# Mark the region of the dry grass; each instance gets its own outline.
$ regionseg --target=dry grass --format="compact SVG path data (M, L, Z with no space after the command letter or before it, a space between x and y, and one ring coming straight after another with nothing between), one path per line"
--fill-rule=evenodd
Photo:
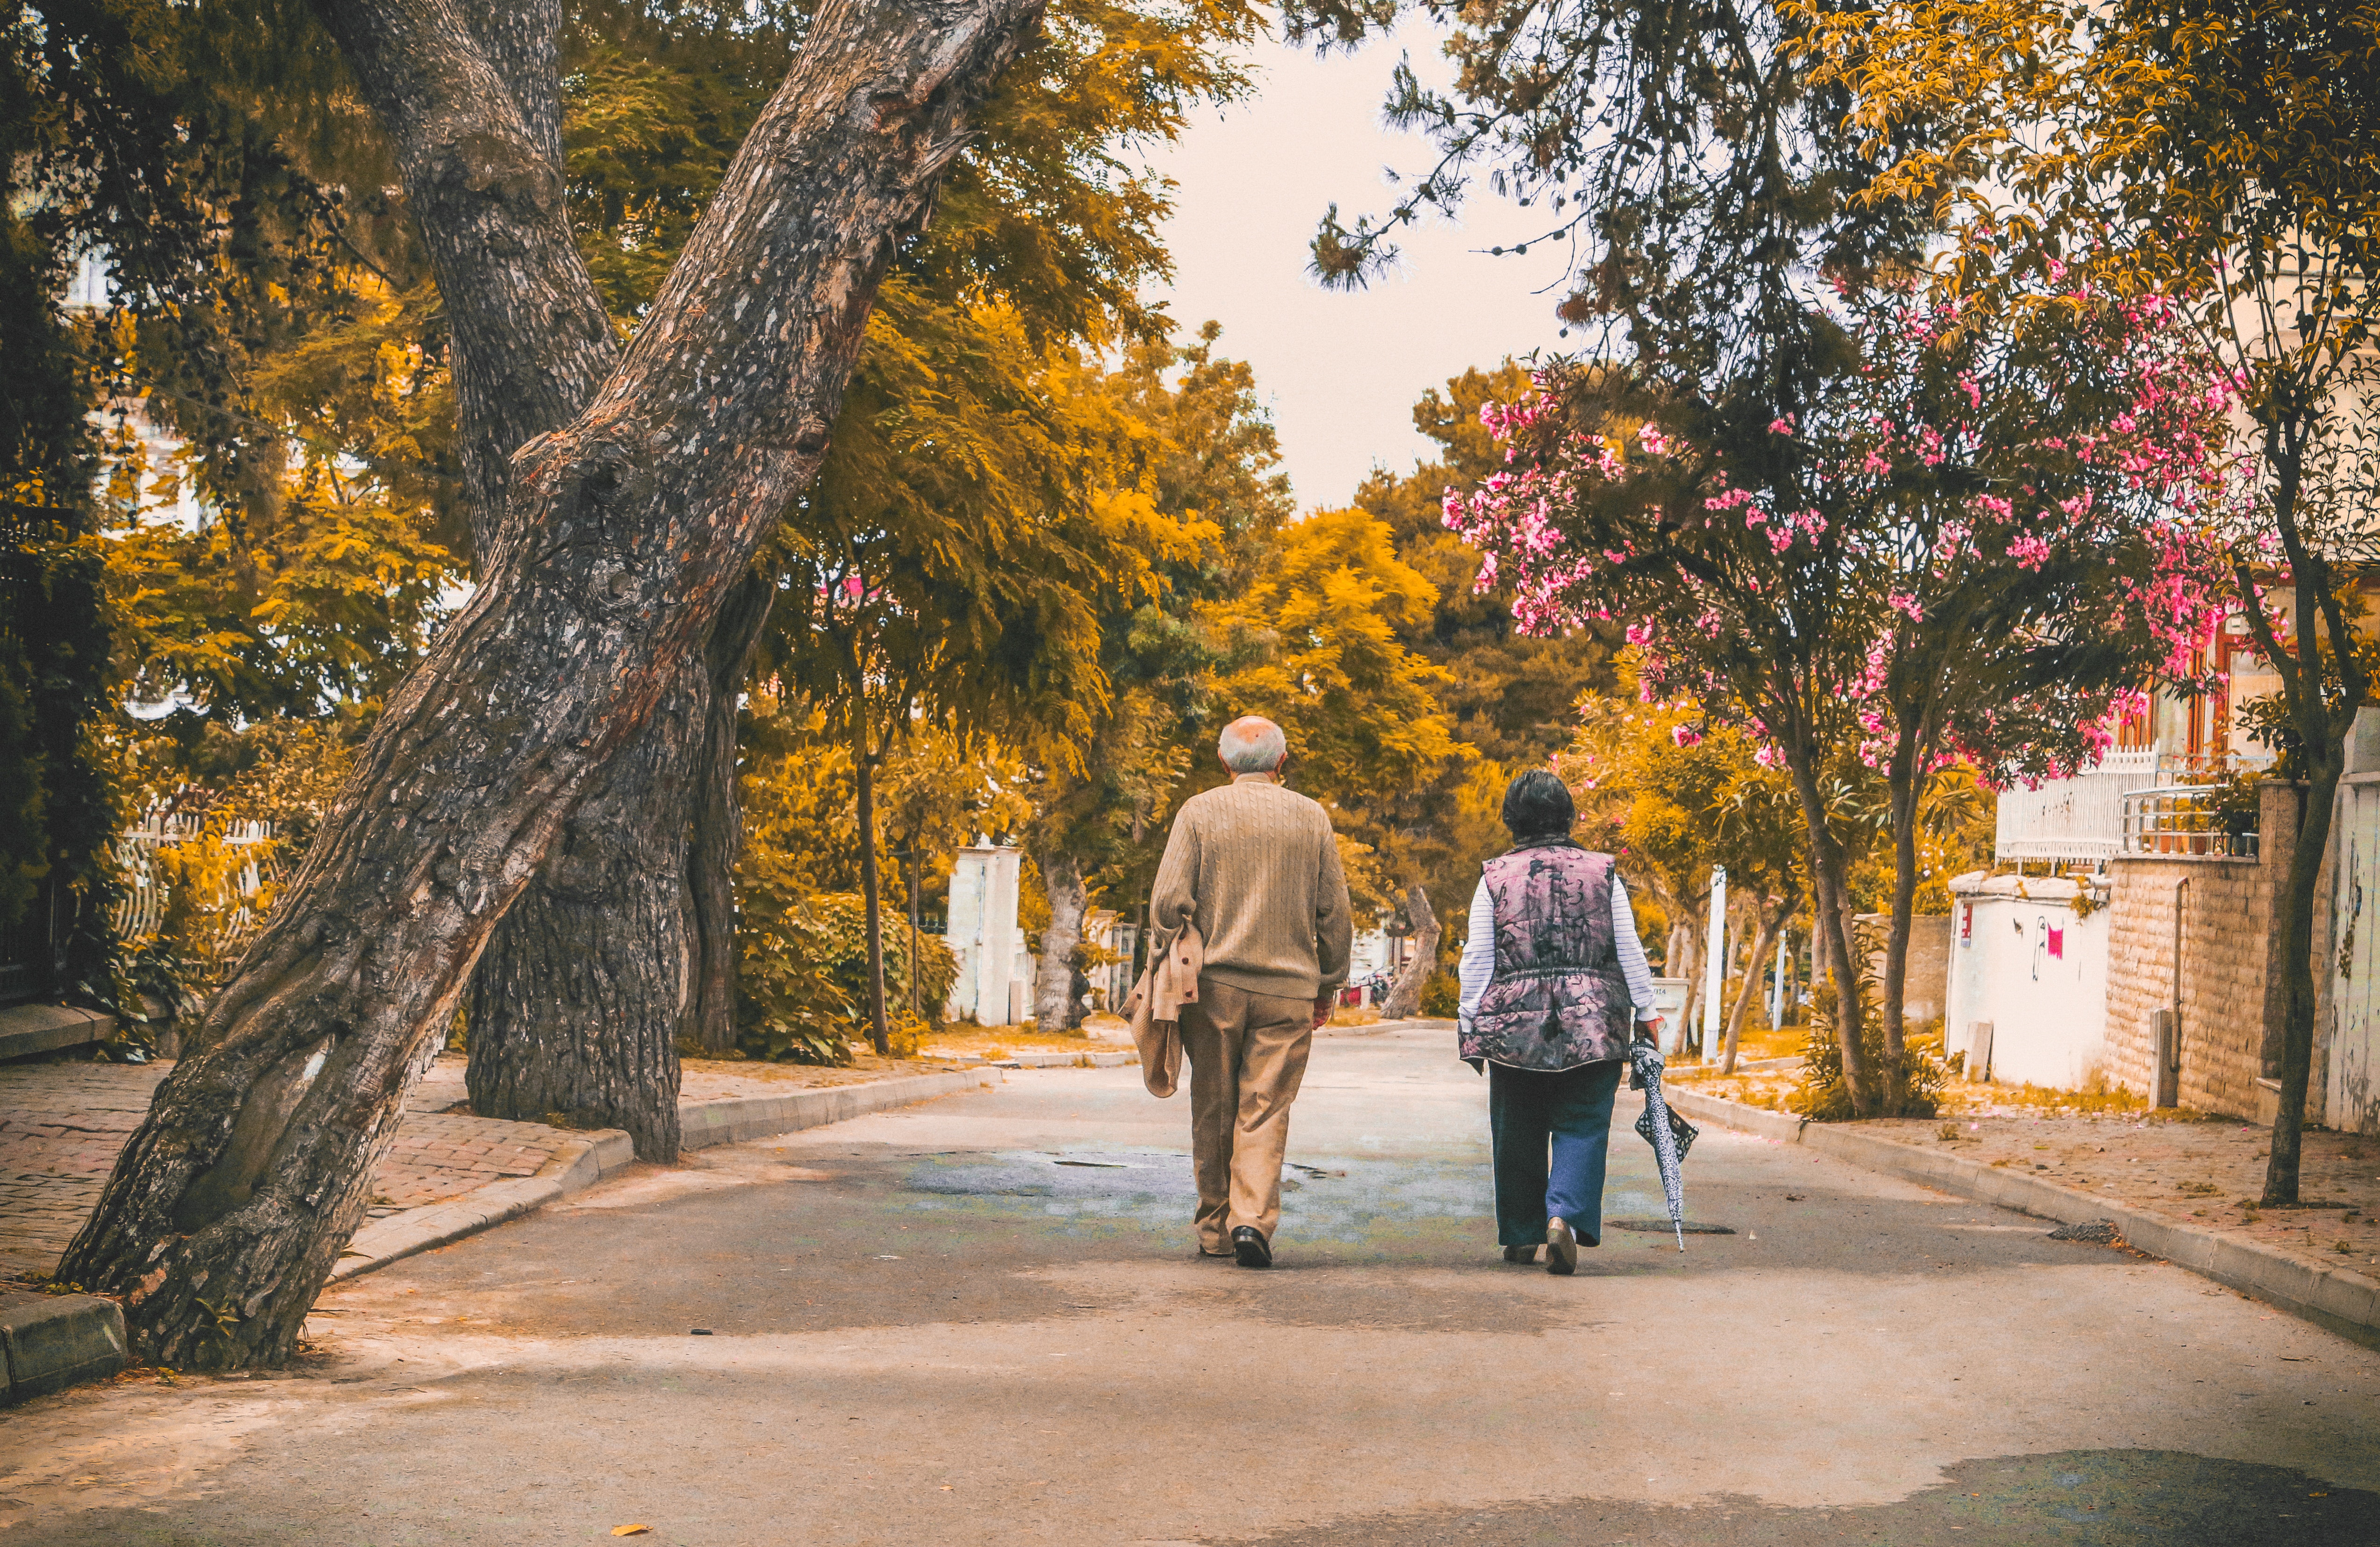
M1053 1050L1085 1052L1129 1041L1123 1022L1104 1017L1111 1024L1087 1026L1087 1034L1056 1033L1047 1033L1019 1026L983 1027L955 1023L924 1035L920 1052L947 1057L971 1055L995 1059L1020 1051Z

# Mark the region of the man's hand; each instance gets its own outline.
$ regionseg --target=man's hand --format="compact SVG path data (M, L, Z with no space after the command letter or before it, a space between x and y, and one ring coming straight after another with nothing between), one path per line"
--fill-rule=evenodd
M1330 1012L1333 994L1326 993L1316 997L1313 1007L1312 1025L1313 1029L1319 1029L1328 1021Z

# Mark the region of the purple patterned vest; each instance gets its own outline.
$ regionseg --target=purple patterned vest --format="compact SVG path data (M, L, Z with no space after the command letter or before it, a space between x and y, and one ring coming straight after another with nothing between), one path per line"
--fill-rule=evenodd
M1461 1043L1460 1056L1530 1070L1556 1071L1625 1057L1633 1033L1631 995L1618 962L1611 918L1613 859L1565 842L1517 848L1486 862L1482 871L1494 905L1494 975Z

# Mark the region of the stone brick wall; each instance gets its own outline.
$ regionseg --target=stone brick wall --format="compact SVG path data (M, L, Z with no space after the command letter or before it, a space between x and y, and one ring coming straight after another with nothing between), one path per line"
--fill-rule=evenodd
M2186 1107L2253 1118L2257 1111L2256 1080L2264 1071L2270 1015L2277 1013L2276 900L2286 883L2297 822L2296 792L2285 783L2269 782L2262 787L2259 857L2255 861L2123 856L2113 861L2107 1036L2108 1080L2144 1095L2155 1092L2154 1013L2173 1007L2176 996L2176 887L2185 880L2179 936L2181 1045L2179 1100Z

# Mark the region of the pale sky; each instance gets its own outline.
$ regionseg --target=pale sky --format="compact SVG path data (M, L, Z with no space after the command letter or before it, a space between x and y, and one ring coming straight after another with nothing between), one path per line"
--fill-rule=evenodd
M1302 509L1342 505L1375 462L1402 472L1435 447L1411 428L1410 407L1420 393L1464 369L1560 344L1552 307L1564 266L1559 248L1534 248L1526 258L1490 257L1485 249L1538 235L1543 210L1521 211L1475 177L1459 227L1435 223L1402 234L1403 269L1358 293L1325 293L1306 275L1307 247L1318 219L1334 200L1350 226L1358 212L1384 213L1395 198L1379 175L1388 164L1415 176L1433 164L1426 140L1382 128L1379 111L1399 51L1409 50L1424 80L1442 80L1448 73L1427 27L1410 23L1394 38L1324 60L1272 42L1259 47L1259 97L1226 111L1200 113L1180 143L1148 159L1178 183L1175 215L1164 230L1178 270L1167 306L1185 332L1210 318L1222 323L1221 353L1249 362L1275 418L1287 467Z

